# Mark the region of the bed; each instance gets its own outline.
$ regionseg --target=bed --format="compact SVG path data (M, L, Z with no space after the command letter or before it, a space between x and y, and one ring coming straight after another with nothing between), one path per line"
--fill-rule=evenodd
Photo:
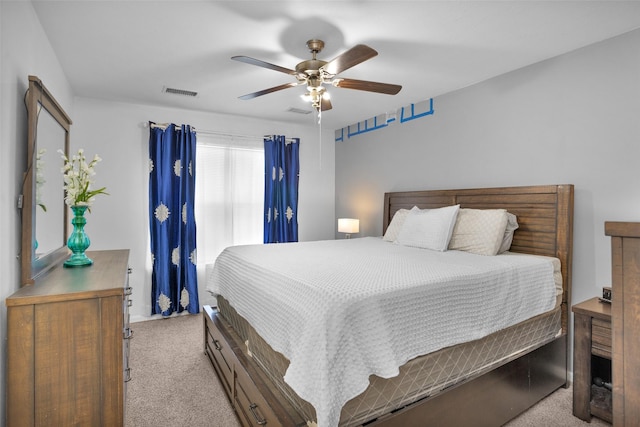
M302 267L289 271L287 277L312 281L311 286L301 292L309 296L307 312L315 320L309 328L297 328L305 319L289 317L287 313L306 313L287 297L298 289L297 282L287 284L285 295L275 306L277 291L262 293L259 287L247 290L244 283L261 276L267 284L272 274L281 283L284 278L260 269L258 260L248 263L244 252L221 255L216 263L227 264L207 271L208 280L214 281L213 289L218 291L218 308L204 307L204 338L205 350L242 425L312 425L347 426L502 425L560 387L567 385L567 325L571 280L573 185L549 185L483 189L397 192L385 194L383 231L386 236L397 212L417 207L425 212L444 210L455 205L467 211L504 209L516 216L519 227L513 234L509 252L495 257L484 257L457 251L435 253L441 263L449 263L452 256L462 256L461 266L474 264L480 257L490 263L531 262L529 258L541 258L548 283L547 264L555 267L553 304L547 286L544 307L505 326L491 325L480 337L442 343L432 351L423 354L422 337L427 329L408 322L393 324L405 312L410 313L411 300L426 304L444 290L437 289L429 296L394 297L389 300L371 302L367 286L360 293L354 276L352 287L341 284L330 292L340 296L325 304L314 293L314 282L350 281L348 263L335 259L333 269ZM356 245L373 260L378 256L403 261L401 271L413 271L407 260L414 256L415 248L407 249L379 238L363 238L351 242L321 242L289 245L299 252L310 250L314 259L324 258L327 251L336 254L346 245ZM318 354L332 354L356 341L361 352L357 358L341 364L335 361L325 362ZM351 333L360 322L368 326L379 321L388 322L389 334ZM380 366L368 360L370 354L396 360L397 372L385 365ZM418 316L416 322L425 321L438 327L428 335L448 336L448 326ZM362 392L362 379L352 381L351 376L365 357L367 370L360 373L366 383ZM460 311L456 317L460 322L478 309L467 302L466 311ZM357 382L347 393L333 388L336 376L344 379L345 389ZM498 300L478 294L474 297L482 307ZM260 247L250 248L262 261L270 256ZM376 277L367 277L370 267L354 274L376 283ZM408 340L393 340L405 330L413 331ZM322 347L323 351L303 351L311 344ZM288 250L287 245L279 245L270 252ZM339 335L340 344L333 347L333 335ZM350 305L351 292L361 299ZM327 270L339 273L340 278L332 277ZM540 257L517 256L513 254L532 254ZM375 275L383 277L387 267ZM395 310L385 315L390 304ZM424 312L436 312L437 305ZM254 277L242 275L253 270ZM448 283L445 290L456 287ZM232 283L226 287L217 282Z

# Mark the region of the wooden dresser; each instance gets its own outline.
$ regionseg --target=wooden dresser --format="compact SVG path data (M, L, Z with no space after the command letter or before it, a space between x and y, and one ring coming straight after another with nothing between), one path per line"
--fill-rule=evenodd
M128 344L131 333L128 313L130 289L128 285L128 264L129 250L87 252L94 262L92 267L68 268L58 265L36 280L35 284L24 287L6 299L7 313L7 375L6 422L8 427L19 426L123 426L124 418L126 382L129 378Z
M640 426L640 260L640 223L618 222L605 222L605 234L611 236L612 254L612 344L613 422L614 426Z

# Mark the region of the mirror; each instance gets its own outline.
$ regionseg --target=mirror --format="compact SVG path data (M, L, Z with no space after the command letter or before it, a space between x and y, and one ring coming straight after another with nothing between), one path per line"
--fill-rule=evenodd
M36 238L35 253L35 258L39 259L61 247L61 239L64 239L64 214L65 210L64 199L64 180L61 171L63 164L59 150L63 148L60 143L66 141L66 132L46 109L42 108L38 118L36 144L36 154L35 217L34 225Z
M38 78L34 76L29 76L29 87L26 98L28 122L27 145L27 164L23 183L22 206L22 214L21 285L33 284L36 277L40 275L67 257L69 253L66 247L68 232L67 210L64 201L63 177L61 171L63 161L58 150L62 150L68 157L69 136L71 120Z

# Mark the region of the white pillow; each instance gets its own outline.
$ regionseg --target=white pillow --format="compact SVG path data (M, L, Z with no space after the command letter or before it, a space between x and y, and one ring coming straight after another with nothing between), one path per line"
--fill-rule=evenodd
M465 251L481 255L495 256L502 244L508 220L507 213L505 209L460 209L449 245L449 249Z
M416 208L412 209L407 216L403 225L397 237L396 242L403 245L429 249L446 252L456 220L460 205L454 205L441 208L420 210Z
M383 240L393 242L397 239L397 236L404 223L406 218L410 211L407 209L399 209L394 215L391 222L388 226L386 231L383 237ZM417 206L413 208L418 209Z
M507 212L507 218L508 220L503 239L502 243L498 252L498 254L504 253L510 249L512 243L514 232L519 226L516 215L511 213Z

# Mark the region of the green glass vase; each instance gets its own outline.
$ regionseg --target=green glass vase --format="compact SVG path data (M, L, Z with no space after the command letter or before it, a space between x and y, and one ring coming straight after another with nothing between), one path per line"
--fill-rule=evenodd
M92 265L93 261L86 256L85 252L90 245L90 240L84 230L84 227L86 223L85 213L88 208L86 205L75 205L70 207L75 215L71 222L73 224L74 228L67 241L67 247L73 252L69 259L64 262L64 267L83 267Z

